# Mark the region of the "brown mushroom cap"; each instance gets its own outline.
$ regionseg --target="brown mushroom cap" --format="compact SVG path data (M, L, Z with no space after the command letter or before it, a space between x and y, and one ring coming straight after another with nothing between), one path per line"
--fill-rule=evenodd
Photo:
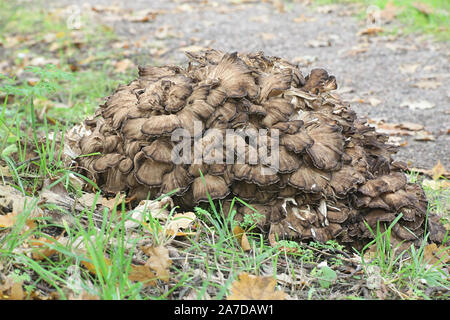
M174 197L188 210L209 199L223 200L228 209L235 195L250 204L253 209L236 202L238 219L257 210L263 217L257 221L259 227L280 238L310 239L325 241L335 238L352 245L369 240L374 236L366 226L385 228L401 214L401 218L392 229L392 238L399 242L416 243L426 228L431 231L430 239L436 241L444 239L445 231L435 215L426 216L427 200L419 184L408 183L405 175L406 165L392 160L395 148L387 143L388 136L378 132L363 120L357 118L355 112L331 91L337 88L336 78L323 69L314 69L304 78L297 66L277 57L268 57L261 53L226 53L216 50L205 50L186 54L191 61L186 68L175 66L139 66L139 78L127 84L119 86L96 111L94 119L84 122L90 132L79 141L79 148L83 154L93 154L78 159L81 168L98 182L103 191L110 193L124 191L138 200L144 199L150 194L151 198L176 190ZM180 156L185 162L173 162L172 153Z

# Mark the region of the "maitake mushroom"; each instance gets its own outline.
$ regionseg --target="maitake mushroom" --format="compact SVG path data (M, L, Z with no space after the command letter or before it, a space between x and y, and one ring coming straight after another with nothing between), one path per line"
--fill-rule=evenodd
M138 200L156 197L175 190L174 199L179 205L190 208L208 200L208 195L214 200L221 199L225 207L235 195L244 200L265 217L259 221L259 226L280 238L311 239L322 241L333 239L352 243L373 237L367 225L375 230L379 221L382 227L402 215L392 230L395 240L416 241L424 233L428 202L419 184L408 183L404 163L392 161L391 155L396 151L394 146L387 144L388 137L356 117L355 113L331 91L337 87L335 78L322 69L314 69L305 78L296 66L280 58L265 56L261 53L253 54L224 53L216 50L203 51L187 54L191 62L185 69L175 66L139 67L139 77L127 85L121 85L97 111L95 119L85 121L92 132L80 141L79 146L83 154L102 154L79 158L79 164L93 176L104 192L113 194L121 191ZM259 154L257 163L248 162L248 158L255 153L255 145L248 140L248 128L257 134L267 131L265 146L271 153L275 129L279 134L279 163L274 167L267 156ZM445 231L434 216L427 219L432 241L442 241ZM237 217L255 212L240 205ZM184 161L174 162L173 154L179 155ZM193 158L196 152L202 155L200 163ZM231 144L243 146L238 153Z

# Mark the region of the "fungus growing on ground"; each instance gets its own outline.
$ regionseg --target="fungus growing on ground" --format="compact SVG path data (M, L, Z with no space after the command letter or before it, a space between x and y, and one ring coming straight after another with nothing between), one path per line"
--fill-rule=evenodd
M128 84L119 86L116 90L96 112L96 117L85 122L91 132L78 143L82 154L101 153L97 155L79 158L79 163L97 182L105 193L127 192L129 197L139 200L156 197L174 190L173 201L185 208L192 208L208 200L208 195L214 200L221 200L225 211L234 195L250 204L254 209L239 204L237 219L256 210L264 216L257 225L280 238L326 240L337 239L344 243L367 240L373 237L367 225L375 231L379 221L382 229L402 214L392 231L393 239L412 242L419 239L425 229L427 201L420 185L407 182L405 163L393 161L391 156L397 149L387 143L388 136L378 133L355 115L348 105L332 92L337 86L335 77L322 69L313 69L305 78L296 66L280 58L265 56L261 53L251 54L224 53L216 50L203 51L187 54L190 60L188 67L166 66L160 67L148 66L139 68L139 77ZM442 240L445 229L439 224L436 215L427 218L432 241Z

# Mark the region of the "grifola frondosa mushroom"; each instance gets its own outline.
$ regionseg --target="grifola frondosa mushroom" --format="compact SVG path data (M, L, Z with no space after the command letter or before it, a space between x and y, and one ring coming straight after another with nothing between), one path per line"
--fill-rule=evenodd
M174 199L179 205L191 208L210 199L223 201L225 207L235 195L246 201L265 217L258 222L260 227L282 238L311 239L323 241L335 238L343 242L350 242L373 238L368 226L376 231L377 223L389 224L401 214L401 218L393 229L393 236L399 240L415 241L423 234L425 227L427 202L420 185L408 183L404 173L405 165L391 160L396 148L386 143L388 138L357 118L354 112L332 92L337 87L335 78L322 69L314 69L305 78L295 65L276 57L267 57L262 54L231 54L213 50L187 54L190 60L187 68L172 66L139 68L139 77L127 85L120 86L97 111L95 119L86 122L92 133L80 140L80 149L84 154L102 153L98 155L80 158L79 162L95 179L105 192L112 193L123 191L138 200L174 191ZM429 217L431 240L441 240L444 232L434 217ZM246 205L238 208L238 217L253 212Z

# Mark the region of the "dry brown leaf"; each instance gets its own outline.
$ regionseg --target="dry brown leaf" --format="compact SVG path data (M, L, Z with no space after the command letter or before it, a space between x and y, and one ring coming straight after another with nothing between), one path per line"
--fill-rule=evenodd
M273 277L254 276L247 273L241 273L239 276L239 280L235 280L232 284L231 293L227 298L227 300L285 300L287 295L284 291L275 291L276 281Z
M96 205L103 203L103 198L100 194L99 196L98 194L97 201L95 201L96 197L96 194L92 193L86 193L82 195L78 200L79 203L88 208L92 208L95 202Z
M438 180L446 171L446 170L442 164L440 160L438 160L438 162L431 170L433 180Z
M94 264L85 260L84 259L81 263L90 273L95 274L97 273L97 271ZM105 264L108 266L112 265L111 264L111 260L105 257L104 258Z
M131 281L137 281L141 282L146 286L152 286L156 285L156 282L157 276L151 271L149 266L145 265L132 265L130 271L128 275L128 279Z
M376 35L384 30L382 28L378 26L372 26L365 29L360 30L357 35L359 36L366 35L371 36Z
M233 229L233 235L235 236L243 250L246 251L252 250L246 234L244 230L239 226L235 226Z
M450 247L445 247L441 245L437 247L436 243L431 243L433 244L426 245L424 249L424 261L428 262L430 264L440 263L441 264L447 264L450 260Z
M56 250L51 248L46 245L47 244L52 244L58 241L59 239L62 235L55 239L53 238L50 239L45 237L40 237L40 238L29 241L29 243L32 249L32 259L38 261L39 261L56 253L58 251Z
M180 229L185 229L187 228L195 221L196 217L195 213L191 212L184 212L186 213L179 214L175 214L170 221L165 227L167 233L171 235L175 235L180 236Z
M146 214L150 214L153 218L162 220L166 220L168 218L170 211L169 211L174 205L173 201L170 197L166 197L158 201L154 200L142 200L139 204L133 211L131 215L131 219L127 220L125 223L125 228L127 229L137 227L141 224L138 223L132 220L140 221L144 221L143 220Z
M8 228L13 227L15 223L17 220L18 213L17 213L11 212L13 213L9 213L6 215L0 215L0 227L3 228Z
M26 296L26 295L23 289L23 282L22 280L18 281L14 279L10 276L8 276L3 284L0 284L0 300L23 300Z
M154 247L148 246L150 247L143 247L142 249L146 255L151 256L148 260L145 265L149 267L156 272L157 277L165 282L169 282L169 268L172 262L169 256L169 250L163 246Z
M112 210L119 205L125 200L125 194L122 194L118 193L115 198L107 199L108 198L103 198L101 204L102 202L102 205Z

